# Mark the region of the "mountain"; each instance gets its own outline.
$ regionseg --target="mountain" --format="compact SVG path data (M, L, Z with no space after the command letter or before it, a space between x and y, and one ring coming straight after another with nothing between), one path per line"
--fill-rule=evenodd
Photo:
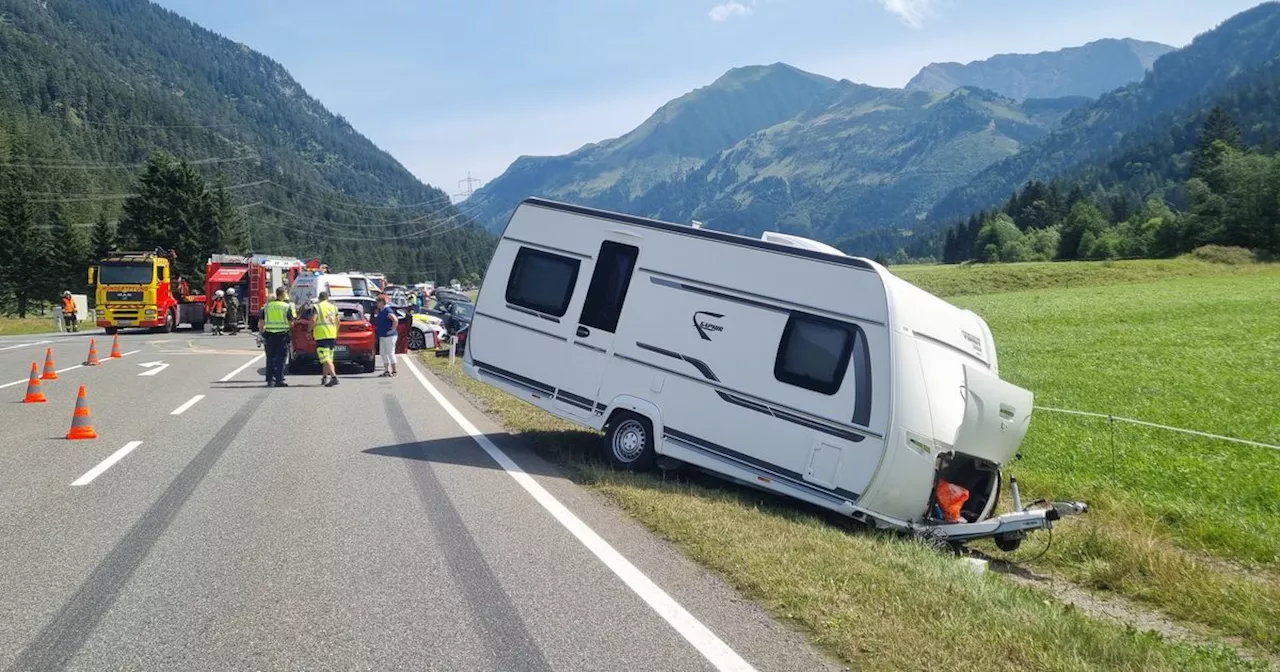
M501 175L471 196L479 217L500 229L518 202L530 194L609 207L622 207L658 184L677 178L753 133L791 119L825 97L837 86L836 81L778 63L767 66L752 66L732 69L711 84L668 102L634 130L620 137L590 144L562 157L520 157Z
M961 87L984 88L1016 100L1078 96L1096 97L1120 87L1141 80L1159 57L1174 50L1170 45L1131 39L1102 39L1081 46L1034 54L1000 54L985 60L962 64L953 62L929 64L905 85L907 90L945 93Z
M944 95L877 88L843 81L828 99L792 119L756 133L725 150L679 180L661 185L634 203L632 208L674 221L697 219L714 228L757 235L768 227L828 239L887 222L909 221L926 213L937 199L993 162L1012 155L1053 128L1061 118L1085 99L1034 100L1018 103L981 89L962 88Z
M1152 126L1168 126L1177 117L1194 117L1239 82L1280 58L1280 3L1268 2L1236 15L1214 29L1196 37L1188 46L1160 57L1142 81L1122 87L1067 115L1059 128L1017 154L985 168L967 184L951 192L934 207L929 219L939 222L958 219L1001 202L1027 181L1048 179L1082 169L1089 163L1103 160L1133 132Z
M387 271L399 280L448 279L482 271L492 248L492 238L451 205L445 192L421 183L403 166L311 96L276 62L145 0L0 0L0 183L10 184L30 208L38 229L57 221L86 224L101 214L112 219L120 214L124 196L135 189L142 162L159 150L191 163L213 186L215 170L225 175L227 188L248 218L253 252L320 257L338 267L358 266ZM184 258L201 258L212 250L181 250Z
M1089 101L1085 98L1014 101L980 89L964 88L946 94L879 88L820 77L784 64L733 69L711 84L668 103L633 132L557 157L523 157L472 196L479 217L497 231L521 199L533 195L680 221L697 218L711 227L754 234L779 225L790 231L835 237L852 229L915 219L925 214L936 200L992 163L1012 155L1053 128L1072 109Z

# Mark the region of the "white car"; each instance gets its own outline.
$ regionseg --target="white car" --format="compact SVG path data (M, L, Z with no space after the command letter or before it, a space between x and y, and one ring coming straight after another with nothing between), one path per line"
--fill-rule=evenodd
M416 350L427 349L436 347L446 339L446 331L440 318L434 315L414 314L410 330L408 346L409 350Z

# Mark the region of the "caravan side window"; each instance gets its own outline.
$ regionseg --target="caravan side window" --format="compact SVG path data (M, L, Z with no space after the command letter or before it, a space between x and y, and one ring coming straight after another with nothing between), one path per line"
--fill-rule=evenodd
M839 390L848 366L858 330L854 325L806 314L792 312L783 333L775 363L774 373L777 380L827 395L833 395Z
M580 266L579 260L522 246L517 254L509 278L505 296L508 303L551 316L562 317L566 312L572 297Z
M580 319L582 325L611 333L615 333L639 251L637 247L604 240L601 246Z

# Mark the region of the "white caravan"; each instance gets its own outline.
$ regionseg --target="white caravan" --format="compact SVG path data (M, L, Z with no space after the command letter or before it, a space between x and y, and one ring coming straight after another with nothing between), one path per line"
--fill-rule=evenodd
M875 526L918 532L950 542L993 536L1002 548L1015 548L1028 530L1047 528L1061 515L1085 510L1079 503L1022 508L1013 482L1013 513L992 515L1001 489L1000 467L1015 456L1031 418L1033 393L1000 380L992 334L983 320L894 276L870 260L851 257L815 241L774 233L756 239L532 198L515 209L493 256L477 301L464 363L467 374L575 423L605 431L605 455L618 468L647 468L663 457L830 509Z

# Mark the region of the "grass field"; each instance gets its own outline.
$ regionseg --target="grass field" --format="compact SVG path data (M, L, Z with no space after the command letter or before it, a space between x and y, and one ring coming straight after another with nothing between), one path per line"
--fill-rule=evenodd
M1003 669L1222 669L1243 665L1233 654L1175 645L1086 615L997 576L967 577L954 562L901 540L843 532L828 520L789 503L705 479L661 480L659 476L617 474L594 459L598 436L577 431L526 404L464 378L443 360L429 359L431 367L564 465L586 486L604 493L645 524L785 620L795 621L851 665L880 669L969 669L980 665ZM1097 411L1273 443L1280 442L1275 400L1280 398L1280 343L1275 326L1280 306L1280 267L1226 266L1187 260L1108 264L1029 264L976 268L934 267L892 269L906 278L978 312L990 322L999 347L1002 376L1037 393L1038 405ZM1280 453L1116 424L1113 447L1106 422L1039 412L1014 471L1028 497L1049 495L1090 501L1091 514L1057 526L1050 551L1031 566L1093 589L1125 596L1183 622L1209 639L1224 639L1273 660L1280 651L1280 540ZM1028 558L1043 552L1048 534L1031 538L1014 558ZM1040 289L1007 293L1008 287Z
M47 333L57 331L51 316L22 318L10 317L0 317L0 335L21 335Z
M1247 446L1102 420L1039 412L1023 447L1025 459L1011 469L1030 494L1089 499L1095 508L1088 518L1063 525L1055 549L1043 560L1065 575L1091 587L1112 590L1152 604L1169 613L1280 652L1280 450ZM1253 268L1254 272L1167 280L1156 283L970 296L953 300L985 316L995 333L1004 377L1037 393L1037 405L1105 413L1280 445L1280 329L1280 267ZM1033 544L1022 555L1040 552Z

